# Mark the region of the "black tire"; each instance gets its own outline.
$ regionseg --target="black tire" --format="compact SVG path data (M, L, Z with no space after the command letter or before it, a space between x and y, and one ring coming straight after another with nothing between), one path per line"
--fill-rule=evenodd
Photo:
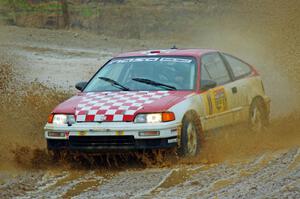
M178 150L178 154L181 156L186 157L193 157L198 155L200 151L200 147L201 143L200 143L202 136L201 124L198 115L194 112L188 112L184 117L182 123L181 135L180 146Z
M269 122L269 117L265 110L265 106L263 100L259 98L255 98L251 104L249 112L249 120L248 122L250 130L254 132L260 132L265 130Z

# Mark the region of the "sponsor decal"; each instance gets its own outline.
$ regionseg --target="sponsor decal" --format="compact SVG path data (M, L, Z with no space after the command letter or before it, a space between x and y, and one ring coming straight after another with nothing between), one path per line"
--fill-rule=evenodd
M228 110L228 106L226 94L224 87L218 87L208 91L206 95L206 107L208 115L210 115L223 112Z
M132 58L120 59L113 60L108 63L109 66L109 64L120 63L124 63L141 62L167 62L184 63L190 63L194 60L191 59L170 57L140 57L136 58Z

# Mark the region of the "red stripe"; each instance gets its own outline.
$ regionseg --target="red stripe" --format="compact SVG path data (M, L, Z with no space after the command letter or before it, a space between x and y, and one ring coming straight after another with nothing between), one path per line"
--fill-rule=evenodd
M99 112L98 110L96 114L99 115L104 115L105 114L107 110L99 110Z
M85 120L86 122L90 122L94 121L95 115L86 115L86 119Z
M114 115L106 115L106 121L113 121L113 119Z
M128 122L133 121L134 120L134 116L132 115L124 115L123 120L123 121Z

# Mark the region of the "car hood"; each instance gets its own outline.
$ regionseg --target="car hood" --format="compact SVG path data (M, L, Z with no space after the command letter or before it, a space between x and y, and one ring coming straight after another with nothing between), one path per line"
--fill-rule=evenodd
M186 98L193 91L120 91L118 92L97 92L81 93L71 98L58 106L53 112L56 113L62 113L75 114L77 122L130 122L134 120L136 114L140 113L161 112L166 111L173 106Z

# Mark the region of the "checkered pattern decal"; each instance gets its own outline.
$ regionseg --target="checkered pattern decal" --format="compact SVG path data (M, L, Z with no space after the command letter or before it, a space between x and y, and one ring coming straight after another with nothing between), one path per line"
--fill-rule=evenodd
M135 113L142 108L144 105L153 103L154 101L169 95L169 91L122 91L120 92L113 92L87 93L79 103L77 107L75 113L77 122L90 122L113 121L132 121Z

